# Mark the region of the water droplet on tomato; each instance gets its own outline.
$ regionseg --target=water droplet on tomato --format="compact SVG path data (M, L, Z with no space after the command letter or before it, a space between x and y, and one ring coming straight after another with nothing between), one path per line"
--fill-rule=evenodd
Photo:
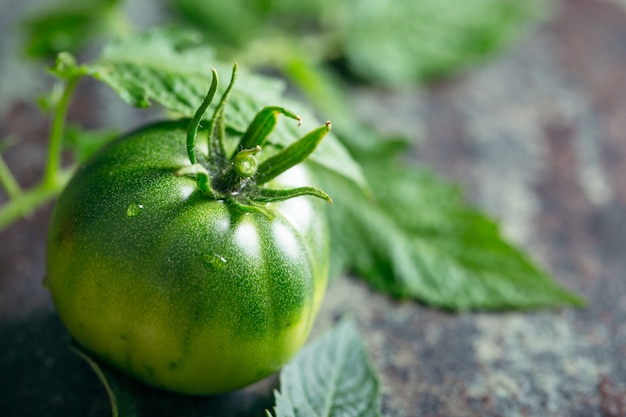
M144 206L140 204L132 203L127 208L126 213L128 217L135 217L141 214L142 210L143 210Z
M215 253L210 255L206 256L205 261L206 259L207 263L213 267L221 269L221 268L226 267L225 266L227 262L226 258L218 254Z

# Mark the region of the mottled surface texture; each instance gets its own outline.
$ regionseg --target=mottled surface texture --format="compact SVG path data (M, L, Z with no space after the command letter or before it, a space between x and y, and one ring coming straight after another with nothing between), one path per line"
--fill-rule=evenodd
M626 125L626 8L623 1L593 0L565 0L554 18L505 54L461 76L422 90L387 94L359 88L354 95L358 110L366 117L379 119L381 129L403 132L421 142L414 154L449 178L465 184L468 197L500 220L507 234L551 270L565 286L589 298L587 309L523 313L451 315L407 301L399 302L373 292L360 281L347 278L332 283L315 330L327 329L337 317L347 313L356 318L384 385L383 411L387 417L418 416L526 416L611 417L626 416ZM1 233L0 252L0 415L5 416L107 416L107 397L88 367L66 350L63 330L52 310L48 294L40 287L44 269L44 244L49 208ZM31 105L3 95L0 137L13 133L25 139L5 155L26 185L38 177L44 150L40 141L47 126ZM263 408L272 405L271 391L277 381L270 380L245 392L189 402L177 397L165 397L166 404L147 415L170 415L167 408L182 407L177 415L221 415L263 415ZM99 124L87 104L72 113L90 125Z

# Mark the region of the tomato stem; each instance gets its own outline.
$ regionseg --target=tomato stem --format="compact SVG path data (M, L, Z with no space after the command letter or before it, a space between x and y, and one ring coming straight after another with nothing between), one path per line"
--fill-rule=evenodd
M301 118L290 110L276 106L268 106L259 111L247 128L230 158L226 159L225 142L225 108L236 79L238 66L235 62L232 71L231 80L214 111L209 129L208 142L208 159L197 162L195 139L201 122L216 93L218 86L217 72L212 68L213 79L210 89L189 124L187 131L187 153L191 164L178 170L175 175L189 175L193 177L199 190L209 198L228 200L231 205L244 211L267 212L259 203L280 201L303 195L315 196L332 203L330 197L322 191L312 187L277 190L264 188L260 186L305 160L315 149L331 128L330 121L310 132L275 155L258 164L255 154L259 152L276 125L277 119L280 114L298 121L301 125Z
M225 195L229 194L233 195L241 192L246 185L253 178L257 171L258 163L255 154L261 151L261 147L257 146L250 149L244 149L238 152L232 159L232 161L227 162L225 166L215 180L215 188Z
M233 168L236 173L240 178L245 179L252 177L256 174L258 165L256 159L254 155L260 151L261 151L261 147L257 145L256 147L249 149L244 149L238 152L233 159Z

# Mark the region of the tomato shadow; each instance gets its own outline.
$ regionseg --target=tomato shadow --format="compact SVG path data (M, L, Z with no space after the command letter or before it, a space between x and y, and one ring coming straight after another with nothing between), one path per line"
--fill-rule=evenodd
M4 417L40 417L44 415L50 417L102 417L111 415L109 400L105 389L89 365L69 348L69 336L54 312L46 311L34 313L24 320L0 321L0 414ZM174 394L136 384L132 391L138 396L138 416L181 416L190 417L229 416L240 417L265 416L265 410L273 407L274 401L272 391L278 384L277 379L273 377L246 389L228 394L206 397L191 397Z

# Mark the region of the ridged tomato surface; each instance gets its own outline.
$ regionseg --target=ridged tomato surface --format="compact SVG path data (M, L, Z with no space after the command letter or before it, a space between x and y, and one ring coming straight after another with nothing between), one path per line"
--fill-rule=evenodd
M62 194L54 210L48 242L46 285L51 292L58 313L71 335L83 347L97 357L151 385L182 393L207 394L227 391L243 387L275 372L291 358L307 338L326 287L328 263L328 243L323 201L305 196L266 205L267 213L241 211L225 202L208 198L198 191L194 179L176 174L181 167L189 163L185 149L186 122L167 122L149 126L120 139L103 149L81 167ZM310 185L306 166L298 165L271 182L272 187Z

